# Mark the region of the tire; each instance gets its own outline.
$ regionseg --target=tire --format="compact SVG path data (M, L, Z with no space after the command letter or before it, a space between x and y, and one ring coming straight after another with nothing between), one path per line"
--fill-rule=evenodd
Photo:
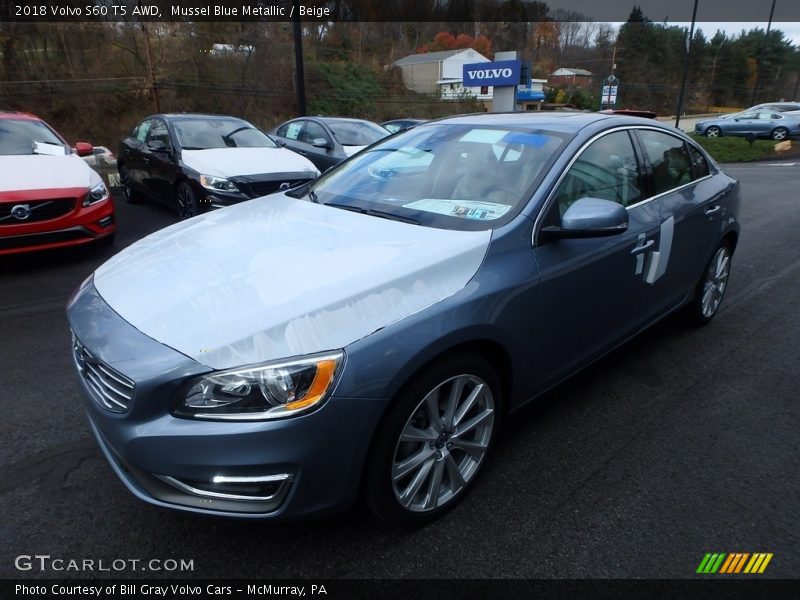
M123 193L123 197L126 203L131 204L135 204L141 202L142 197L141 197L140 193L134 190L127 168L123 165L119 165L118 170L120 177L120 183Z
M786 140L789 136L789 131L784 127L778 127L772 131L771 135L771 139L775 141L781 141Z
M711 126L706 129L705 135L708 137L721 137L722 133L721 129L719 127L715 126Z
M421 525L437 519L457 505L474 482L493 444L499 429L502 411L501 387L496 372L487 361L477 355L465 354L452 356L433 363L418 374L395 398L376 433L365 471L364 500L371 511L386 522L409 525Z
M198 215L202 212L198 201L190 185L184 182L178 188L176 194L177 211L180 219L185 220Z
M695 291L694 298L686 308L686 315L691 325L703 326L709 323L717 313L727 287L730 275L730 269L733 251L729 241L723 241L716 249L704 271Z

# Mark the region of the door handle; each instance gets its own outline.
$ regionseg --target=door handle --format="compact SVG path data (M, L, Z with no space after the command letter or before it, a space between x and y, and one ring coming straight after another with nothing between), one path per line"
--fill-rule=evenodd
M721 206L719 205L715 205L715 206L708 208L704 211L704 214L708 216L712 215L720 211L721 210Z
M145 164L150 164L150 159L148 158L143 158L144 165Z
M634 247L631 252L631 255L637 255L649 249L654 244L654 240L651 239L644 243L643 245Z
M307 156L307 152L300 150L297 151L300 155Z

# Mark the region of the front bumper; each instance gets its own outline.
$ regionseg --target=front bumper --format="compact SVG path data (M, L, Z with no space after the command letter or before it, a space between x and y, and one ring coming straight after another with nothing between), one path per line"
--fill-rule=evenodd
M50 220L6 224L0 227L0 255L65 247L86 244L112 234L116 231L115 215L113 202L110 196L108 199L88 207L82 207L78 197L75 208L67 214Z
M112 372L123 375L135 383L131 401L125 412L113 412L103 407L79 370L78 378L92 430L111 466L130 491L143 500L161 506L193 512L245 518L295 518L341 511L353 503L356 498L366 451L384 403L380 401L331 397L317 411L291 418L260 422L217 422L175 418L168 411L178 387L189 378L208 372L209 368L145 336L112 311L90 283L77 292L68 306L69 322L77 339Z

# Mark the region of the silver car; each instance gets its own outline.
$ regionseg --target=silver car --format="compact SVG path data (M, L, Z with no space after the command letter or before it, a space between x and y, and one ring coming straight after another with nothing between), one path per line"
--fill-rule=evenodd
M423 523L439 517L460 502L478 477L506 419L566 378L666 316L680 310L695 324L706 324L719 312L739 235L740 186L685 134L646 118L583 113L470 115L424 123L374 144L309 184L186 220L140 240L104 264L77 291L68 305L74 362L91 428L109 463L132 493L149 503L186 511L254 519L300 518L345 510L361 495L376 514L392 522Z
M695 125L695 133L709 137L730 136L737 136L762 138L780 141L800 135L800 119L798 115L766 110L750 110L739 113L698 121Z

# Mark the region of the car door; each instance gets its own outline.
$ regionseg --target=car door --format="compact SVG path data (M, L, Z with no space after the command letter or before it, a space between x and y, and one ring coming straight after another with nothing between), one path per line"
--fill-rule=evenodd
M754 133L757 129L757 116L755 112L745 112L736 117L729 119L730 123L725 128L725 133L729 135L739 135L744 136L750 133Z
M145 181L146 177L143 153L146 138L152 125L152 119L145 119L133 128L129 136L124 139L120 149L120 154L118 161L126 172L132 186L139 191L145 191Z
M322 173L332 166L341 162L342 158L338 156L335 150L335 145L331 137L323 126L317 122L309 120L306 125L301 135L299 153L309 158ZM324 140L326 146L314 146L315 140Z
M642 161L635 148L630 132L624 129L600 135L583 148L563 174L538 220L539 226L533 253L541 278L541 297L545 313L553 316L545 321L544 330L532 333L548 347L540 367L550 382L561 379L576 367L597 356L650 322L656 315L650 271L654 253L658 246L661 222L659 204L647 198ZM583 197L600 198L620 203L627 208L629 223L626 231L615 235L580 239L547 239L540 228L560 224L561 216L572 203Z
M286 148L296 152L302 149L300 139L306 124L306 119L298 119L284 124L276 132L276 136L282 141Z
M649 167L653 197L659 200L662 221L657 270L660 275L654 282L654 292L658 295L662 311L679 303L694 289L717 242L725 217L726 196L734 187L721 187L719 181L712 178L709 164L703 152L693 144L676 135L663 131L648 129L641 129L636 132Z
M175 160L175 149L166 122L160 118L155 118L148 134L143 151L143 159L147 173L146 185L149 195L163 202L172 203L174 199L174 185L179 169Z

